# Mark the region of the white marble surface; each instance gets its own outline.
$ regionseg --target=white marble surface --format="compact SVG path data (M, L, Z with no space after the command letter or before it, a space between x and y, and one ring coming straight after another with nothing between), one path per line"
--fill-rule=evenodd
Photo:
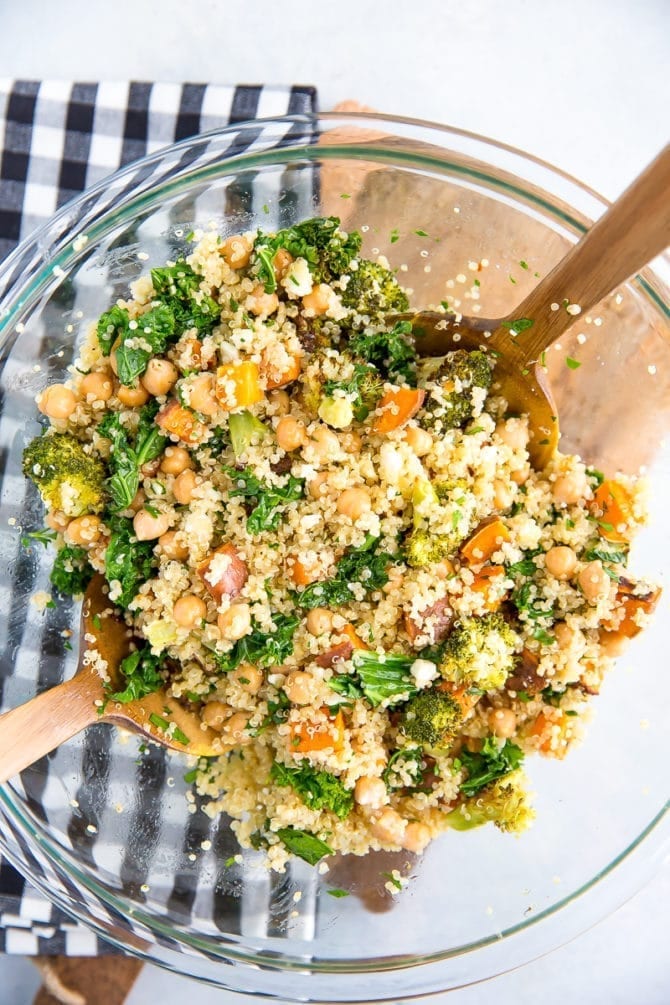
M317 84L323 110L354 96L379 110L441 121L520 146L576 175L609 197L614 197L667 140L670 85L667 62L670 39L670 1L660 0L430 0L411 3L367 0L309 3L304 0L248 0L243 6L224 0L122 0L97 5L89 0L23 0L12 3L0 3L0 74L36 78L205 80L221 82L300 82ZM667 1005L670 1000L670 965L666 935L670 921L670 877L667 872L609 919L568 946L516 972L433 1001L481 1005L542 1000L543 1004ZM240 1003L248 999L205 988L146 968L127 1005ZM34 978L27 964L0 958L0 1002L23 1005L32 999Z

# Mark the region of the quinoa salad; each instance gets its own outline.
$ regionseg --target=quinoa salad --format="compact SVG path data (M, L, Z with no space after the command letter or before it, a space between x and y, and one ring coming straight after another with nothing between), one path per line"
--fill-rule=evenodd
M240 845L264 850L267 866L281 871L292 854L315 864L329 854L402 849L419 854L439 833L492 823L505 832L521 833L534 818L522 765L529 754L562 758L579 736L588 706L618 654L647 625L661 591L627 570L630 542L645 520L644 483L621 475L605 476L574 456L557 454L541 473L529 465L527 416L510 416L496 390L494 354L456 350L437 360L418 357L407 312L408 298L387 260L363 258L361 234L342 232L337 217L316 218L275 233L257 231L221 238L213 232L193 235L187 255L138 279L93 327L67 382L48 386L37 399L49 425L24 451L24 474L35 482L46 505L48 529L35 535L58 545L51 580L57 594L81 595L95 572L105 577L110 602L132 631L131 652L122 662L123 689L107 688L107 703L128 704L162 688L216 734L215 756L200 759L190 776L210 815L228 813Z

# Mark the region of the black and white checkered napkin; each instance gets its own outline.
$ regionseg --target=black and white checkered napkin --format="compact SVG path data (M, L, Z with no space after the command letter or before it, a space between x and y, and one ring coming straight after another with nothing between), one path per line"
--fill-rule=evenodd
M316 91L308 86L276 87L132 82L85 83L56 81L13 81L0 79L0 262L19 242L52 216L65 203L122 166L181 139L222 126L251 119L316 111ZM0 952L28 955L43 954L91 955L116 951L37 892L8 862L0 859ZM45 882L50 885L44 862Z

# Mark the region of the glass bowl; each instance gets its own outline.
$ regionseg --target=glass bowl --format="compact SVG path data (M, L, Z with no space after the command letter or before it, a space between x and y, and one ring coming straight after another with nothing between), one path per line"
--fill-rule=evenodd
M489 826L470 833L446 833L419 859L404 853L335 860L325 876L298 860L285 875L268 875L251 851L235 864L237 847L226 820L189 812L184 761L104 724L93 727L0 789L4 851L47 897L120 948L188 975L235 990L309 1001L395 1000L472 983L526 962L571 938L620 904L650 877L668 850L666 745L670 684L663 655L668 639L666 597L654 621L607 680L583 744L562 763L531 758L527 766L536 795L537 822L518 840ZM21 545L22 530L42 526L40 502L19 473L22 447L39 429L34 396L47 382L62 379L88 326L140 273L179 254L192 228L214 226L225 234L254 227L277 228L317 213L341 216L345 227L363 228L367 253L377 250L399 264L415 305L447 299L464 312L496 317L509 311L604 209L603 199L565 175L520 152L467 133L405 119L332 115L251 122L198 137L132 165L73 202L9 258L0 269L0 441L2 472L0 507L0 624L2 707L9 708L69 676L76 666L78 609L70 602L42 611L29 598L47 587L51 556L42 548ZM663 510L670 473L670 451L664 439L670 427L670 267L663 258L577 323L548 355L563 430L563 446L602 470L646 471L651 483L651 524L635 544L633 568L661 580L670 561L670 524ZM398 896L388 894L386 873L397 868L410 882ZM582 362L578 370L565 366L568 355ZM334 887L351 893L347 898L328 896Z

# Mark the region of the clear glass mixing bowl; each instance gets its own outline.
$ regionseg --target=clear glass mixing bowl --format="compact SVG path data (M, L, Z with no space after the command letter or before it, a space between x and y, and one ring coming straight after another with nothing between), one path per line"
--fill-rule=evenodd
M237 848L226 821L188 812L184 762L105 725L94 726L0 790L3 849L40 889L76 918L127 951L224 987L299 1000L395 1000L474 982L524 962L567 940L617 906L651 875L668 849L666 754L670 682L663 655L669 642L666 597L654 622L606 682L585 741L564 763L534 760L527 765L536 794L537 820L531 831L517 840L490 827L442 836L420 860L404 854L335 861L325 876L298 861L285 876L267 875L249 852L241 865L229 863ZM190 229L212 225L226 233L254 227L276 228L316 213L341 215L345 226L364 228L366 252L377 249L402 266L416 306L447 298L466 312L495 317L511 309L603 210L604 201L571 178L528 156L473 135L409 120L326 115L243 124L188 141L131 166L68 206L0 268L0 451L2 480L0 502L0 666L3 709L25 700L74 672L78 647L76 604L39 611L29 597L48 587L49 554L20 545L21 529L41 527L40 504L19 473L22 445L39 430L34 395L49 381L62 379L87 325L141 273L181 252ZM600 469L646 470L651 484L652 523L635 546L633 568L662 580L670 561L670 524L664 511L669 479L670 373L668 262L662 259L587 317L578 317L570 335L548 353L566 449L577 451ZM387 894L385 873L394 868L412 878L397 898ZM327 895L332 887L351 891L346 899ZM577 371L565 366L567 355L582 361ZM71 650L61 632L74 627Z

